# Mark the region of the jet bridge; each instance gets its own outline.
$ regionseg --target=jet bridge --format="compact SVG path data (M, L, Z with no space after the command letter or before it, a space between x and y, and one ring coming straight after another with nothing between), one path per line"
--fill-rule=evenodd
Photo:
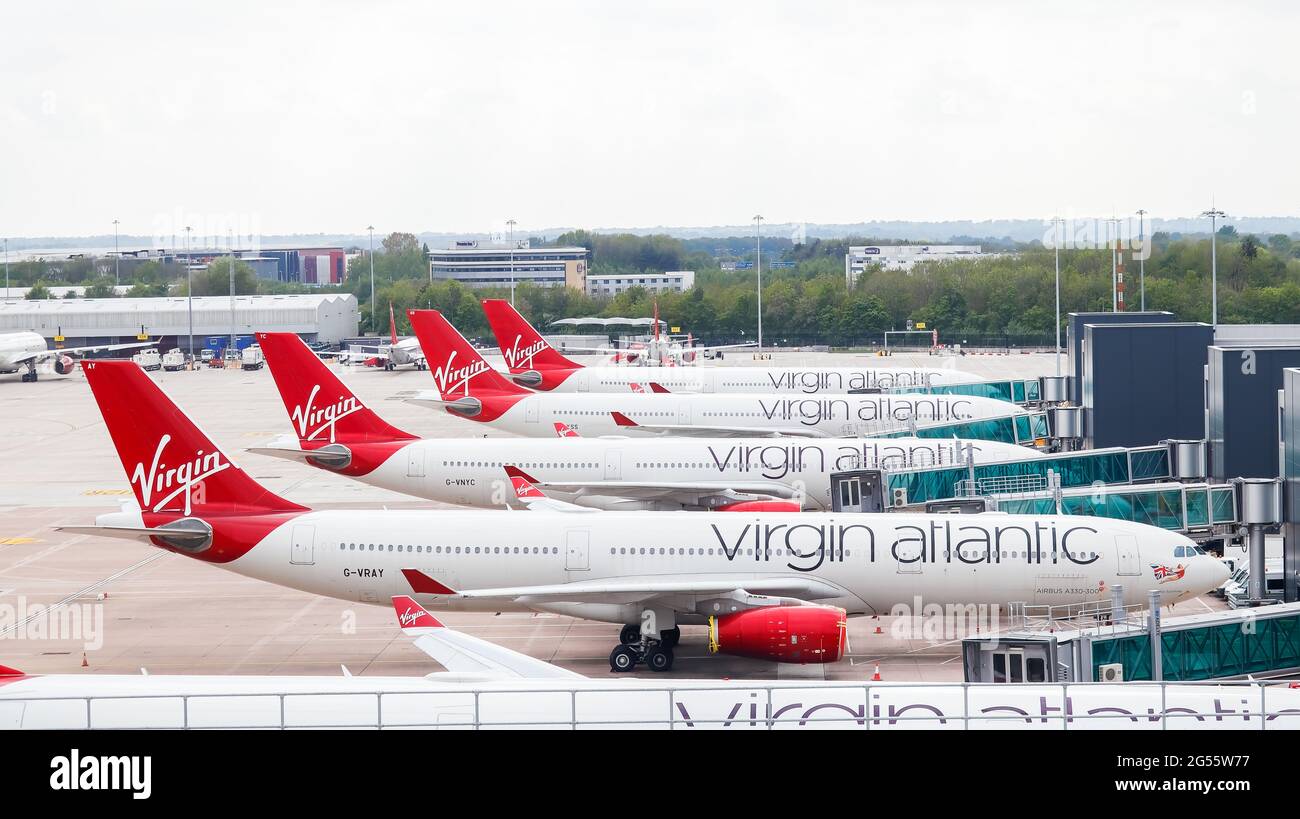
M957 395L993 398L1026 407L1042 407L1064 403L1067 399L1065 376L1047 376L1033 379L1002 379L956 384L943 384L920 387L893 387L887 392Z
M1034 412L959 422L925 426L910 426L870 437L886 438L899 437L946 438L961 438L1019 444L1024 446L1043 448L1049 446L1052 436L1047 412Z
M1300 603L1166 618L1157 610L1115 606L1103 600L1063 607L1012 605L1010 630L963 639L962 651L965 681L986 683L1179 681L1184 682L1282 676L1300 670Z

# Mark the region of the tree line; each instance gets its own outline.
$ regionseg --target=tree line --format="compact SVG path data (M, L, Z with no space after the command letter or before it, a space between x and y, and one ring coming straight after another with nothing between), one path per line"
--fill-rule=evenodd
M766 343L862 344L874 341L887 330L904 329L909 321L937 330L943 343L971 343L996 337L1023 344L1049 344L1054 337L1054 252L1036 242L1009 246L1003 241L997 254L920 262L907 271L870 268L851 286L845 281L843 256L848 246L882 243L865 237L793 243L788 239L763 240L763 318ZM710 342L754 338L758 299L754 269L722 270L722 262L753 260L753 237L684 240L664 235L601 234L575 230L546 243L588 247L590 273L656 273L668 270L695 270L697 283L689 292L654 294L636 286L612 298L594 297L569 289L517 285L518 308L544 332L555 319L580 316L650 317L657 301L663 319ZM339 287L313 287L260 280L244 262L235 261L237 293L308 292L351 292L359 299L363 332L388 333L388 304L393 306L398 332L407 335L406 308L439 308L468 337L490 336L479 302L482 297L508 297L508 288L471 289L455 281L429 281L428 250L411 233L392 233L372 259L363 251L351 258L347 281ZM1228 225L1218 233L1219 319L1225 323L1300 323L1300 241L1285 235L1239 235ZM1210 320L1210 238L1156 233L1145 265L1146 309L1171 311L1182 321ZM1061 250L1061 313L1111 310L1111 251L1102 248ZM87 284L87 295L111 292L111 260L73 260L57 266L49 262L16 262L11 272L13 285L36 285L32 298L47 284ZM146 261L122 270L131 295L184 295L187 282L184 265ZM193 274L195 295L223 295L229 292L229 259L216 259L206 272ZM1138 261L1126 257L1127 300L1130 311L1140 306ZM375 304L370 300L370 264L375 270Z

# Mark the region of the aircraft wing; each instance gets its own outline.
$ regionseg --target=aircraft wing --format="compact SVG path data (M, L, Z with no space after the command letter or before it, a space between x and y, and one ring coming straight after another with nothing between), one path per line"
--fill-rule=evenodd
M615 411L612 414L617 425L622 428L639 430L656 434L681 437L791 437L824 438L834 437L821 430L807 427L756 427L732 426L693 425L646 423L634 421L623 413Z
M452 673L479 675L495 678L553 679L585 679L582 675L467 634L449 629L409 596L399 595L392 598L396 616L404 634L413 638L414 645Z
M534 480L528 475L512 465L506 465L505 471L511 483L516 498L530 509L542 509L550 511L581 513L597 512L598 510L550 498L543 494L534 484Z
M841 597L844 593L831 585L809 577L757 577L738 574L731 576L665 575L648 578L615 578L542 585L461 590L453 589L417 569L403 569L402 573L415 593L441 595L464 599L489 599L512 600L526 606L530 603L582 602L619 604L639 603L660 598L680 598L695 599L726 598L746 607L769 605L801 605L808 601Z
M25 363L29 361L37 361L47 358L52 358L64 355L77 355L99 351L109 351L157 346L157 342L135 342L135 343L95 345L69 348L53 349L33 352L13 357L11 360L15 363Z

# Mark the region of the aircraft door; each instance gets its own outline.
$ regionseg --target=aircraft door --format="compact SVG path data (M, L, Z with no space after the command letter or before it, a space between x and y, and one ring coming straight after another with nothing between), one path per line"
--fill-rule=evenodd
M314 548L315 526L311 525L294 525L292 530L291 563L298 565L314 565Z
M691 406L689 402L684 401L678 403L677 412L677 424L687 426L691 424Z
M423 449L419 447L407 447L408 454L407 477L418 478L423 478L425 475L425 453Z
M606 454L604 480L621 480L621 450L609 450Z
M525 419L526 423L537 423L539 420L539 402L533 398L533 400L525 399Z
M1118 574L1122 576L1135 576L1140 574L1140 555L1138 545L1135 537L1131 535L1115 535L1115 541L1118 564Z
M578 380L577 384L579 392L589 392L589 373L585 370L578 370Z
M570 572L589 570L589 530L582 529L580 530L567 530L566 535L566 570Z
M896 543L892 548L896 560L897 572L909 574L921 574L923 565L922 544L914 539L907 539Z

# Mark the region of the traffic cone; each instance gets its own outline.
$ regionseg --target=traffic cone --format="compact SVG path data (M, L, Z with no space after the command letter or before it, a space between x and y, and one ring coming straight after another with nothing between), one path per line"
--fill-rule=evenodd
M879 664L877 663L875 666L873 675L871 679L873 681L882 681Z
M83 652L83 656L81 664L81 668L88 668L89 666L87 658L85 652Z

